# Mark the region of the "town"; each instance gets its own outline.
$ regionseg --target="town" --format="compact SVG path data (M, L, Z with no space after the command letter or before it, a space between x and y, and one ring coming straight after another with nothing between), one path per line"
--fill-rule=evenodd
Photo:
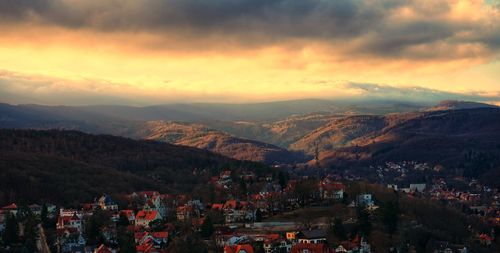
M450 178L440 174L441 167L413 162L389 163L369 168L376 173L373 182L364 181L348 173L329 173L320 177L291 174L283 171L261 176L246 170L223 170L198 191L187 194L171 194L154 191L143 191L113 196L104 193L89 203L80 203L69 206L57 206L49 203L25 204L13 203L0 210L0 230L5 247L19 247L22 241L24 250L42 252L198 252L250 253L254 252L275 253L380 252L383 248L392 252L420 252L418 243L399 245L389 240L394 236L403 242L406 235L397 232L398 228L417 229L425 224L425 220L410 217L420 199L423 205L443 205L477 219L477 226L467 228L466 232L472 236L461 242L455 240L428 242L424 246L436 252L470 252L470 244L480 249L491 250L495 239L495 227L500 224L499 192L474 180L457 177ZM433 177L420 177L423 172ZM202 172L193 169L193 174Z

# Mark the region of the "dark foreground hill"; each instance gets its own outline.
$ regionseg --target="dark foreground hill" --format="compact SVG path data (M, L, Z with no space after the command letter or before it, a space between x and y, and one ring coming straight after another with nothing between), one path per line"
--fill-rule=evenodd
M0 203L5 203L17 200L36 201L45 200L57 203L70 203L74 201L90 200L99 194L106 193L123 193L132 191L153 189L167 191L185 190L198 183L205 182L211 174L217 174L220 169L232 167L265 168L261 164L238 161L203 150L150 141L137 141L125 138L106 135L92 135L74 131L61 131L55 130L43 131L2 129L0 135ZM192 171L205 171L204 176L194 176Z

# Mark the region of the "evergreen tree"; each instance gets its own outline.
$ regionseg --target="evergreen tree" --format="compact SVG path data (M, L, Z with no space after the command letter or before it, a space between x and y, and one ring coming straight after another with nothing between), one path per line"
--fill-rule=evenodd
M380 218L385 227L386 231L391 235L395 233L397 229L398 217L400 211L399 208L399 203L396 201L389 201L382 204L379 212Z
M287 183L287 178L284 172L280 172L279 175L279 183L282 188L282 189L286 188L288 181Z
M130 223L128 217L123 213L121 213L119 219L117 223L118 235L118 241L120 252L125 253L135 253L136 251L134 238L132 233L127 231L127 228Z
M332 229L334 234L338 239L343 240L347 239L345 228L341 219L339 218L335 218L334 221L333 227Z
M369 216L368 212L362 207L358 207L357 210L357 228L362 235L364 236L368 236L371 232L372 226Z
M14 215L10 213L6 213L4 220L5 228L2 237L4 244L10 246L18 242L19 240L19 231L18 222L15 215Z
M214 228L212 220L209 214L205 218L204 222L201 227L201 236L205 238L206 238L210 237L213 233L214 232Z
M257 209L255 215L255 221L257 222L261 222L262 220L262 213L260 209Z
M36 244L37 226L37 221L34 216L35 215L30 215L25 218L24 225L24 242L23 244L26 249L30 252L34 252L36 248Z
M40 216L41 221L44 226L45 226L46 222L47 224L48 218L48 208L46 204L44 203L42 206L42 208Z
M128 217L122 212L121 214L120 212L118 223L117 221L117 225L118 227L122 227L126 228L129 224L130 226L130 223Z

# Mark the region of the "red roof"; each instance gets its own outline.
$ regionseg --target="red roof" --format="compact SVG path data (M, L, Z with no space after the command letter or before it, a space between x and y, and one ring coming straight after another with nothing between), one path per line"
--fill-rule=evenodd
M213 204L211 207L212 210L221 210L223 208L223 204Z
M151 198L155 196L159 195L161 194L157 191L143 191L136 193L141 196L145 196L149 198Z
M151 234L154 238L158 238L163 239L168 238L169 233L165 231L161 231L163 232L152 232Z
M143 219L152 221L152 220L156 219L157 215L157 211L155 210L151 210L145 211L147 210L142 210L138 212L136 216L136 219Z
M15 203L13 203L9 205L2 208L4 210L17 210L18 207L17 206Z
M280 235L278 234L269 234L267 235L266 236L266 237L264 241L266 243L272 243L280 239Z
M102 244L101 243L101 247L100 245L96 250L95 248L94 253L112 253L112 252L109 248Z
M307 252L312 253L329 253L330 251L326 246L325 244L316 244L302 243L298 243L294 245L293 245L291 249L291 253L301 253L307 250Z
M321 185L324 190L331 191L336 191L345 190L345 188L344 184L337 182L334 182L330 183L322 183Z
M166 223L165 226L166 230L170 232L174 231L175 229L175 225L172 223Z
M249 244L240 244L242 245L229 246L225 246L224 248L224 252L227 253L240 253L240 251L248 253L254 253L253 247Z
M491 241L494 239L488 235L483 233L484 234L482 234L478 237L482 240L487 241Z
M193 206L189 205L185 205L177 207L177 212L193 212Z
M153 249L153 244L144 244L136 246L136 251L139 253L147 253L158 252L154 247Z
M145 231L142 232L138 232L134 233L134 237L136 241L139 241L143 239L141 238L145 238L143 237L149 234Z
M123 213L128 219L132 219L130 218L134 215L134 211L132 210L121 210L120 213L121 214Z
M56 234L58 235L62 235L66 233L67 232L69 234L78 234L80 233L77 228L69 227L65 228L56 229Z
M82 209L86 211L90 211L93 210L93 204L91 203L85 203L82 205Z
M248 202L246 201L228 200L224 205L224 209L233 209L240 208L248 206Z
M80 219L75 215L71 216L60 216L58 217L58 221L57 223L61 226L63 226L71 221L80 221Z

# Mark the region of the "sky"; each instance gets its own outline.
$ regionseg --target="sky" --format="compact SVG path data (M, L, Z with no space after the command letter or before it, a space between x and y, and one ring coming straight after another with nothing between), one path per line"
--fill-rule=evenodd
M500 103L500 2L495 0L207 0L1 0L0 6L0 103L33 103L54 105L113 104L145 105L178 102L222 102L241 103L308 98L343 99L352 97L408 100L459 99Z

